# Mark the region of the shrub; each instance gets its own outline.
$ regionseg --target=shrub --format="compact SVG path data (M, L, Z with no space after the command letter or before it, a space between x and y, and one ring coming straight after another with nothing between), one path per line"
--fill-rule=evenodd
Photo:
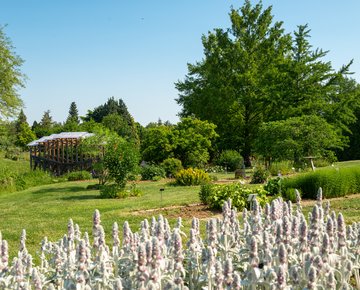
M282 161L278 162L272 162L268 169L271 175L274 176L278 176L279 172L282 175L286 175L294 172L294 168L293 163L292 161Z
M234 150L226 150L222 152L216 161L217 164L224 167L229 171L234 171L239 168L240 168L243 162L243 159L239 152L238 152Z
M118 198L119 196L119 194L122 189L121 189L115 184L107 184L109 185L104 185L100 187L100 197L103 198Z
M133 144L120 137L116 136L112 136L107 142L105 149L104 161L104 165L109 173L109 177L113 179L119 188L124 189L126 185L129 175L136 171L139 159L139 153L137 147Z
M210 203L208 201L209 196L211 196L213 192L213 189L215 185L210 183L208 183L201 185L199 196L201 202L206 204Z
M211 181L209 174L204 171L200 169L189 168L187 169L183 169L178 172L175 177L176 181L176 184L184 186L200 185Z
M266 191L260 188L252 189L245 187L240 183L231 183L233 184L222 185L218 185L208 184L202 185L199 193L199 197L202 202L208 204L212 208L217 209L221 209L224 203L229 199L232 201L233 206L240 210L249 206L248 198L250 194L257 194L257 201L262 205L269 201L266 195Z
M174 158L166 158L161 164L161 165L164 169L167 177L174 177L179 170L183 169L183 168L181 160Z
M70 172L65 175L65 179L66 177L68 181L88 180L93 178L90 172L86 171L73 171L75 172Z
M305 173L291 178L284 179L283 186L285 191L297 189L301 192L303 197L308 198L315 199L319 187L322 187L324 193L324 197L328 198L344 196L346 195L360 192L360 168L354 167L349 168L335 168L323 169L312 172Z
M269 176L269 172L263 167L261 166L259 166L254 168L252 179L250 183L255 184L261 184L266 182Z
M4 157L8 159L16 161L20 159L21 158L21 154L22 150L20 148L11 146L9 147L7 147L5 151Z
M156 181L156 179L165 177L165 171L163 167L156 165L152 164L148 164L144 166L143 166L140 171L142 181L143 180L152 180Z
M277 177L277 178L269 180L264 187L264 190L267 191L267 194L272 196L281 195L282 185L282 179L279 177Z
M135 183L132 183L129 188L125 189L120 187L116 184L114 184L104 185L100 187L100 197L103 198L124 198L128 197L141 196L142 192L137 188Z

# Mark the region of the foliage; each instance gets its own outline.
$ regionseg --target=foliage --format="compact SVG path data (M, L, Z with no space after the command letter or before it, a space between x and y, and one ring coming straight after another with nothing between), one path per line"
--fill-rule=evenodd
M216 126L208 121L204 121L191 117L183 118L176 126L173 131L172 138L174 144L175 144L173 152L175 158L180 159L184 167L203 167L208 161L210 157L210 153L213 148L214 141L218 136L215 130Z
M100 197L103 198L123 198L141 196L142 192L137 188L135 183L131 185L129 189L121 188L116 184L112 184L104 185L100 187Z
M356 122L350 125L349 128L350 132L347 132L345 136L349 138L348 148L347 146L343 151L339 150L335 153L340 161L347 160L360 160L360 149L359 151L360 145L360 108L357 108L354 113L356 117ZM360 91L360 86L358 86L358 91Z
M80 123L78 112L77 106L75 102L72 102L70 105L68 116L66 122L66 123L70 122L78 124Z
M250 183L255 184L261 184L266 182L269 176L269 171L267 170L262 166L256 166L253 171L253 173L252 178Z
M218 135L215 131L216 126L206 121L202 121L198 119L188 117L190 118L182 118L181 121L174 126L173 125L153 124L145 129L144 136L141 146L142 156L145 161L149 161L157 163L161 163L168 158L175 158L180 160L183 166L187 167L191 166L196 167L203 167L208 161L210 157L210 153L213 148L214 141Z
M181 92L177 102L183 106L182 115L187 116L194 114L198 118L209 121L217 125L220 136L219 140L221 149L241 149L246 166L250 166L250 156L258 128L271 109L271 102L272 94L270 89L276 86L279 81L279 67L283 62L283 56L290 45L291 38L283 32L282 23L278 22L272 23L271 6L263 11L261 2L253 7L249 1L245 1L244 5L238 10L232 8L230 14L231 27L227 29L216 29L201 38L204 48L204 59L194 64L188 64L188 73L184 81L176 83L176 88Z
M130 124L128 122L124 117L118 114L114 113L107 115L102 119L102 124L111 131L115 132L120 136L128 140L132 140L132 141L137 143L139 142L139 138L137 134L137 130L132 118Z
M4 27L0 27L0 121L8 117L14 116L21 107L22 107L23 103L19 96L18 91L19 89L24 87L25 75L21 73L20 68L24 61L14 52L14 48L12 44L10 39L5 35L4 31Z
M221 166L226 167L228 171L234 171L237 169L241 168L242 162L243 164L243 159L239 152L238 152L234 150L225 150L221 152L220 156L216 159L216 163Z
M8 193L23 190L35 186L54 183L55 181L53 177L47 172L39 170L31 171L20 172L10 167L5 167L0 169L0 192L6 192Z
M144 129L142 142L141 143L141 148L142 156L143 160L150 162L159 163L163 162L164 160L173 156L173 150L175 145L172 141L172 134L173 128L170 126L161 125L148 127Z
M92 176L90 172L86 171L73 171L75 172L70 172L65 175L65 178L69 181L89 180L92 179Z
M137 169L139 158L139 153L136 146L120 137L112 136L108 141L105 147L105 151L104 160L105 167L108 171L111 178L113 178L119 189L125 188L126 182L129 176L133 171Z
M202 185L199 193L199 197L202 202L206 204L211 208L217 209L221 209L223 205L226 201L230 199L233 206L239 210L242 210L250 206L248 199L250 194L255 194L258 201L263 205L270 200L266 196L267 192L260 188L253 189L246 187L240 183L231 183L233 184L220 185L208 184Z
M181 160L174 158L166 158L161 164L161 165L164 169L167 177L174 177L179 170L183 169L183 168Z
M200 169L192 168L186 168L188 169L183 169L179 171L178 172L175 176L176 182L176 184L183 186L190 186L203 184L211 181L209 174L204 171Z
M5 151L4 157L8 159L16 161L20 159L21 155L21 148L13 146L9 146L5 149L4 153Z
M303 197L312 199L316 199L317 190L320 186L324 192L324 197L328 198L339 197L360 192L360 167L350 167L348 168L328 168L302 174L289 178L284 178L283 183L284 191L293 191L297 189L301 192Z
M94 120L95 122L100 123L102 122L104 117L111 114L117 114L121 116L129 123L131 122L132 118L129 112L128 111L127 107L122 99L119 99L117 102L114 97L110 97L106 103L97 107L93 110L89 110L87 114L83 119L86 121Z
M79 131L79 127L80 121L79 117L78 112L77 106L75 102L72 102L70 105L69 112L67 118L62 127L62 131L69 132L74 132Z
M27 149L27 144L36 139L36 135L35 134L31 129L27 122L25 123L20 124L19 129L18 133L17 131L16 140L15 145L23 149Z
M83 139L79 146L79 149L86 158L92 159L92 172L94 177L99 179L99 184L102 185L106 184L107 182L111 180L108 169L105 164L104 160L105 146L109 141L112 135L109 131L101 126L95 126L93 129L93 135Z
M54 122L50 113L50 110L46 110L48 111L45 111L40 122L35 124L35 121L32 127L32 129L38 138L40 138L44 136L48 136L54 133L55 130L54 129L55 122Z
M5 150L9 147L13 147L15 143L16 139L16 129L15 124L14 122L4 121L0 120L0 150Z
M179 81L176 85L180 95L176 102L183 106L181 116L194 116L203 120L207 120L217 125L220 136L218 145L222 149L240 149L244 157L245 165L250 166L250 157L254 151L254 146L259 134L259 128L264 122L285 121L289 118L298 118L302 116L321 116L326 123L334 129L333 134L337 136L336 145L346 145L346 138L341 137L348 129L350 124L356 120L354 111L359 105L359 88L356 81L348 78L351 61L336 72L332 67L331 62L324 60L328 53L320 49L313 49L309 41L310 31L306 25L299 26L293 36L284 33L281 22L273 22L271 7L263 9L261 2L252 6L251 1L247 0L239 10L232 9L230 13L231 27L227 29L216 29L202 37L204 56L202 60L188 66L188 73L183 81ZM260 144L270 144L262 139Z
M282 178L279 177L268 180L267 182L264 186L264 190L266 191L268 195L273 196L281 196L282 188Z
M294 173L294 169L296 169L292 166L294 166L293 161L285 160L284 161L272 162L268 169L271 175L274 176L278 176L279 174L284 175L291 174L289 173Z
M287 120L270 122L266 123L261 126L257 143L257 147L256 151L265 157L277 160L292 160L297 163L302 157L313 156L325 156L329 150L333 150L342 147L342 137L336 134L336 129L331 125L326 122L326 120L318 116L313 115L289 118Z
M165 169L162 167L158 165L152 164L147 164L143 166L142 165L140 172L142 181L143 180L155 180L158 178L164 178L165 176Z

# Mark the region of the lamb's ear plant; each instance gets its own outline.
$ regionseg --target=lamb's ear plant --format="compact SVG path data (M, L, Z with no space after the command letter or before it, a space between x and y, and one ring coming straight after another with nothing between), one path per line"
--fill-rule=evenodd
M79 226L70 219L67 228L67 232L62 239L51 243L46 237L42 240L39 253L40 259L39 265L34 265L33 260L26 247L26 230L21 231L18 255L10 261L7 241L0 235L0 289L179 289L250 289L318 289L360 289L360 224L346 226L343 215L330 210L329 201L322 201L322 189L318 193L317 201L307 220L302 212L300 193L296 193L296 206L279 198L274 200L262 208L258 202L254 203L251 211L243 210L241 224L230 201L224 203L222 217L206 221L206 233L200 233L200 222L196 217L192 220L190 232L186 235L182 230L182 219L178 219L173 229L164 216L142 221L138 232L133 232L126 221L122 228L122 240L117 222L113 224L111 242L107 242L101 222L100 212L96 209L93 216L92 240L87 232L81 233Z

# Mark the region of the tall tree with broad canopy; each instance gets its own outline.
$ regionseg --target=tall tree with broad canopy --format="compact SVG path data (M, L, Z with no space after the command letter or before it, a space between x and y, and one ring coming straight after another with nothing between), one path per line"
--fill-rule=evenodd
M303 157L313 156L317 157L321 156L325 156L336 149L342 148L342 142L338 137L334 126L330 125L324 118L314 115L304 115L300 117L291 117L285 120L275 121L264 123L260 128L259 136L256 143L256 151L263 156L269 161L292 160L298 164Z
M204 59L194 64L188 64L188 73L184 81L176 82L176 87L180 93L177 102L183 106L181 116L194 115L198 118L209 121L217 125L220 136L220 149L241 149L246 166L249 166L254 142L260 125L273 106L271 98L271 87L280 79L278 67L284 62L284 56L291 45L291 37L284 33L281 22L274 22L270 7L263 10L261 2L253 7L249 1L245 1L244 5L238 10L232 8L230 14L231 28L226 30L222 29L217 29L203 36L202 41L204 48Z
M0 120L6 118L15 116L19 109L22 107L23 103L19 96L18 91L20 88L24 87L25 76L20 70L21 65L23 64L23 60L14 52L14 48L9 38L5 35L3 27L0 27Z
M351 61L337 71L332 68L331 63L323 60L327 52L320 49L313 50L308 40L310 31L306 25L299 26L293 37L284 33L281 22L274 22L270 7L263 10L261 3L252 6L249 0L238 10L232 9L230 13L231 28L227 30L217 29L202 38L205 56L202 61L188 65L188 73L184 80L175 84L180 93L177 102L183 106L181 116L194 115L203 120L208 120L217 125L220 136L219 149L240 149L246 165L250 166L250 157L254 151L254 144L259 135L259 129L263 123L308 115L317 115L333 126L342 148L348 139L343 137L350 124L356 120L354 111L359 105L359 95L356 82L348 77Z

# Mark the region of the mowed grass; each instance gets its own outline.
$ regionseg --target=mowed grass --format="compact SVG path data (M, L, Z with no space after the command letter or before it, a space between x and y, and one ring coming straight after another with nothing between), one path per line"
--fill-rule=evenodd
M76 182L66 182L34 187L23 191L0 194L0 230L4 239L8 241L10 248L10 254L13 258L17 254L22 228L27 231L27 248L37 261L36 254L40 247L41 240L46 236L52 241L57 241L67 233L67 225L70 218L79 225L82 233L88 232L91 237L92 231L92 216L95 209L100 210L102 222L109 243L111 239L112 224L116 221L121 229L124 222L128 221L133 231L137 231L141 221L146 218L150 221L153 215L172 213L172 217L169 221L172 228L175 224L174 213L181 212L181 209L169 209L172 206L186 205L200 202L198 196L199 186L189 187L170 186L166 180L155 182L137 182L137 187L143 192L142 196L123 199L101 199L98 190L86 190L87 185L96 183L96 181ZM331 208L337 212L342 212L347 223L360 222L360 198L347 198L331 200ZM0 157L0 166L8 166L24 172L28 170L28 162L5 160ZM350 161L335 164L336 167L347 167L360 166L360 161ZM191 221L190 217L183 220L185 227L184 231L188 233ZM233 177L233 172L218 176L220 178ZM160 209L167 206L167 209L158 211L154 214L147 209ZM304 212L311 211L311 206L304 206ZM202 230L206 221L201 221ZM164 188L161 199L160 188Z
M18 160L16 161L4 158L3 159L3 155L0 151L0 169L2 170L6 170L8 169L17 173L22 173L29 172L30 170L30 165L29 161L24 159Z
M166 181L138 183L137 187L143 192L143 196L123 199L99 199L99 190L87 190L86 186L95 182L68 182L41 186L18 192L0 194L0 231L9 244L11 257L16 255L22 228L27 231L27 248L34 255L39 248L40 243L43 237L47 236L49 240L55 241L63 237L67 232L67 225L70 218L79 225L82 233L87 231L91 237L92 229L92 216L96 208L100 211L102 223L108 239L111 239L112 224L116 221L121 229L123 224L127 219L133 231L137 231L142 220L146 218L151 219L152 215L137 211L179 205L185 205L199 202L198 193L200 187L180 187L167 185ZM169 225L174 226L176 221L172 218ZM161 199L160 188L164 188ZM183 223L190 225L190 219Z

